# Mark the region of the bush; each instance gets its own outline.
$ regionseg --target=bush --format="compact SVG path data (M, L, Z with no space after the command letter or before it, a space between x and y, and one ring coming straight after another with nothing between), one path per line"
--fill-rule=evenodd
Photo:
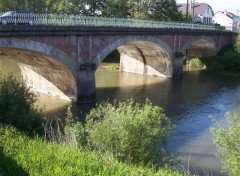
M197 58L192 58L189 63L189 66L192 68L203 68L204 66L204 65L200 59L196 57Z
M119 64L109 64L107 67L107 69L112 70L119 70Z
M226 114L227 122L227 127L225 128L221 127L219 124L215 122L215 127L210 129L215 138L214 139L214 143L217 145L218 149L217 158L218 156L221 160L223 165L224 172L225 170L229 175L234 176L239 176L240 170L240 117L237 115L232 115L229 113Z
M83 143L80 145L87 145L92 150L98 151L101 153L109 153L118 159L130 163L152 164L156 162L160 164L164 163L167 158L167 154L164 148L167 142L166 139L169 135L172 128L171 122L166 116L160 107L152 105L148 99L142 107L139 103L135 103L132 99L127 101L111 104L107 102L102 103L94 109L90 111L86 118L86 123L84 129L78 123L78 128L82 134L79 139ZM86 140L82 139L84 135Z
M10 124L21 130L27 131L30 134L37 133L41 133L43 132L42 125L42 116L41 111L37 110L34 106L34 104L37 100L36 96L31 92L30 93L30 88L29 88L23 83L18 82L12 75L8 75L6 76L0 75L0 121L1 123Z

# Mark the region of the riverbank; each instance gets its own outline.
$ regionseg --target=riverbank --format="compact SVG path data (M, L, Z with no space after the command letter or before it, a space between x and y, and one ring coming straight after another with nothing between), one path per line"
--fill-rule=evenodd
M228 46L221 51L219 53L217 56L205 57L199 57L189 58L187 56L184 60L184 64L187 69L201 70L205 70L214 73L221 74L227 76L240 76L240 54L236 49L236 47L232 46Z
M54 143L47 142L39 137L31 138L12 127L6 126L0 124L0 175L48 175L54 176L63 175L95 175L114 176L137 175L160 176L178 176L183 175L178 172L168 168L164 168L157 170L140 165L138 166L119 162L111 158L101 156L97 153L85 151L78 149L71 148Z

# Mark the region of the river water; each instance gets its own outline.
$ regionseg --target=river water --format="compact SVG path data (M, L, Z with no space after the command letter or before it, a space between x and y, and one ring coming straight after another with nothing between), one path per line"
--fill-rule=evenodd
M201 175L224 175L221 171L221 163L215 156L217 150L213 142L213 137L209 130L213 125L211 118L215 118L221 124L225 125L225 120L224 116L226 112L239 113L240 101L240 78L234 77L230 77L219 75L215 75L202 71L185 71L182 79L168 79L150 76L139 75L137 74L109 71L99 68L96 74L97 96L97 102L101 102L110 99L124 100L131 98L140 103L144 102L146 98L150 99L154 105L158 105L165 109L165 112L171 119L176 126L172 136L169 139L168 151L172 153L176 151L179 155L178 159L181 160L182 165L177 167L181 169L191 170L193 173Z
M182 166L177 167L181 169L191 170L194 173L201 175L224 175L221 171L221 163L215 156L217 150L213 142L213 137L209 130L213 125L211 118L217 119L221 124L225 124L225 112L239 113L240 101L240 78L234 77L230 77L219 75L215 75L202 71L185 71L182 79L168 79L151 76L147 76L135 74L110 71L100 68L96 73L97 97L97 102L116 99L119 100L125 100L132 97L135 101L142 103L148 98L156 105L161 106L176 126L172 136L169 139L168 151L172 153L176 151L179 155L178 159L181 160Z
M142 103L148 98L154 104L162 107L167 115L177 127L169 139L168 151L172 153L177 152L181 161L182 166L178 165L177 168L189 170L200 175L224 175L221 171L221 163L215 156L217 150L212 141L213 138L209 130L213 125L210 117L216 118L223 126L225 123L224 113L228 111L235 113L239 113L240 96L240 78L215 75L202 71L185 71L182 79L170 79L151 76L146 76L137 74L106 70L103 65L96 71L96 82L97 104L107 100L112 101L115 99L120 100L126 100L131 97L136 101ZM45 112L49 115L64 116L68 102L54 98L42 94L38 103L40 107L45 106ZM81 113L87 113L95 104L84 105L72 103L76 117Z

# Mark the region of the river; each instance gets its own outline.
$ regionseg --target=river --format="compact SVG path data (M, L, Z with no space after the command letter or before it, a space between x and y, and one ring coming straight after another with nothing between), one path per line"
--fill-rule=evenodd
M116 99L119 100L124 100L131 98L140 103L144 102L146 98L150 99L153 103L155 105L161 106L176 126L172 136L168 139L168 151L172 153L176 151L179 155L177 158L181 160L182 166L177 167L181 169L191 170L193 173L201 175L224 175L221 171L221 163L215 156L217 150L213 142L213 137L209 130L213 125L211 118L215 118L221 124L225 125L225 113L228 112L238 113L240 105L240 78L215 75L202 71L185 71L182 79L168 79L151 76L146 76L135 74L110 71L103 69L99 69L96 73L97 97L97 102Z
M101 66L96 73L96 84L97 104L107 100L112 101L115 99L120 100L124 100L131 98L140 103L144 102L147 98L151 100L153 104L162 107L167 115L177 127L168 141L169 144L167 149L171 153L176 152L179 154L178 159L180 159L182 165L177 167L181 169L184 168L200 175L224 175L221 171L221 163L215 156L217 150L215 146L212 142L213 138L209 130L213 125L210 117L216 118L221 124L225 124L224 114L228 111L235 113L239 113L240 96L240 78L234 77L229 77L211 74L204 71L185 71L182 79L172 79L162 78L108 70ZM49 115L63 116L65 112L68 102L47 96L41 95L38 104L39 107L45 106L45 112ZM95 105L91 104L85 105L72 103L73 107L78 110L74 111L75 115L87 112Z

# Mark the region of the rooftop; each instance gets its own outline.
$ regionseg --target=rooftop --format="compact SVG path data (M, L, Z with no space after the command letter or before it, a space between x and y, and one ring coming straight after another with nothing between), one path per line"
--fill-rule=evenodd
M195 3L193 4L189 3L188 8L189 8L188 13L189 11L189 14L193 15L193 8L194 10L194 14L197 15L203 15L206 11L209 7L210 8L213 14L214 14L211 6L206 3ZM181 13L186 13L187 5L187 3L178 3L177 6L179 11L183 12Z

